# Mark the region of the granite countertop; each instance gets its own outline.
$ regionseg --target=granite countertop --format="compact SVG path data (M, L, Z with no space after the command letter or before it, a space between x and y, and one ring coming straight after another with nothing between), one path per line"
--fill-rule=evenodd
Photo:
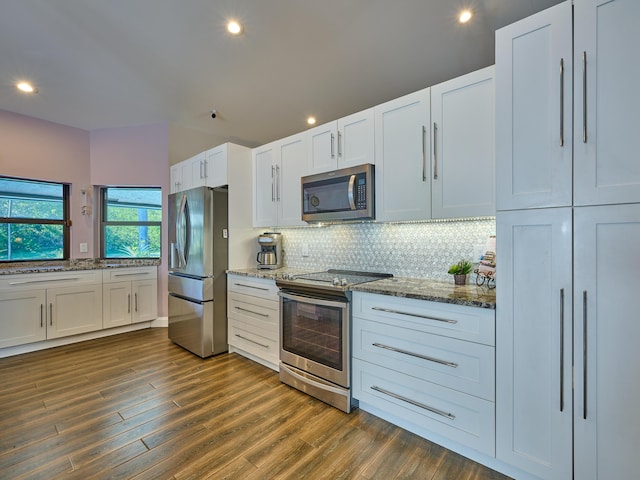
M0 275L24 274L33 273L43 273L73 271L119 268L149 266L156 266L160 265L160 259L107 259L74 259L76 260L59 261L9 262L4 264L0 264Z
M349 289L355 291L431 301L483 308L496 309L495 289L477 286L473 283L460 286L454 285L453 280L447 282L416 278L396 277L355 285ZM284 267L272 270L252 268L246 269L228 270L227 273L251 277L271 279L275 280L284 274L294 274L309 273L309 271Z

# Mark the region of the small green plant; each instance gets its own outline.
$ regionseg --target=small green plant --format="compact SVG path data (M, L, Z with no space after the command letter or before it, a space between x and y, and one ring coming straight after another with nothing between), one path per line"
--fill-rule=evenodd
M472 271L473 267L473 263L464 259L450 266L448 273L454 275L467 275Z

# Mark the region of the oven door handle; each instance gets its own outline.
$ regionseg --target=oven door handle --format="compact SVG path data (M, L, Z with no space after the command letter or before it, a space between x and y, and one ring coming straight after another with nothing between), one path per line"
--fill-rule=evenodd
M284 292L280 291L279 295L281 298L299 302L309 304L324 306L337 306L341 308L349 301L345 298L344 300L326 300L309 294L299 293L293 294L289 292Z

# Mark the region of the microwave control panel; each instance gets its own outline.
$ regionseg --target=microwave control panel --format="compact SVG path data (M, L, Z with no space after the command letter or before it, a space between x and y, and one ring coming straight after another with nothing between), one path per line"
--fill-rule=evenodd
M367 208L367 193L366 176L363 174L358 174L356 178L355 198L356 210L362 210Z

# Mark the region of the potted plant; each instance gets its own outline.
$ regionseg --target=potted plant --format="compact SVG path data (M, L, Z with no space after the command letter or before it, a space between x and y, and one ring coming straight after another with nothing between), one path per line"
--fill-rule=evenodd
M454 275L454 283L457 285L465 285L466 283L467 275L473 270L473 265L470 261L462 259L456 263L450 266L448 273Z

